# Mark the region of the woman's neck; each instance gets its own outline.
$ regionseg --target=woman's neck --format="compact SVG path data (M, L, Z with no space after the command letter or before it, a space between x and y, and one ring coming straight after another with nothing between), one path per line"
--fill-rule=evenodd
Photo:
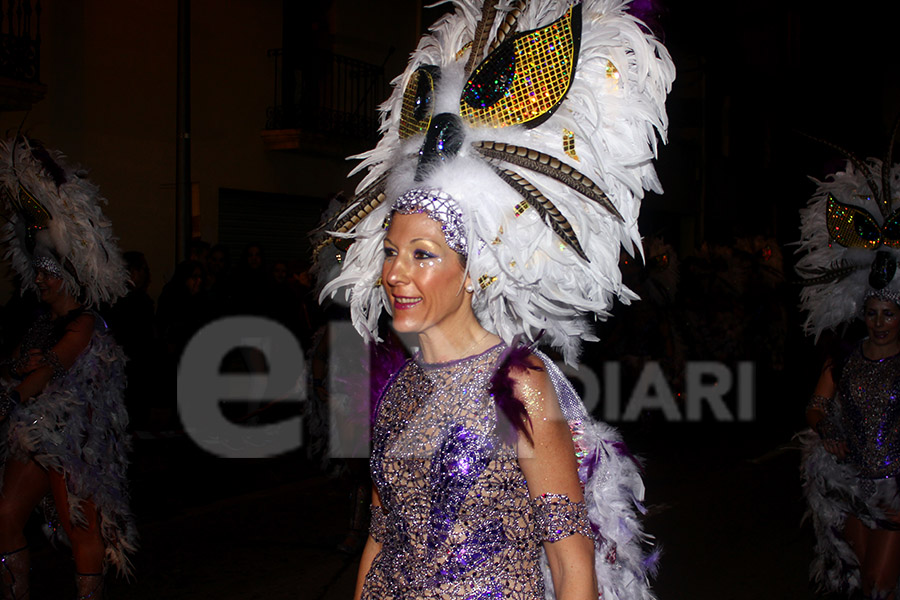
M867 338L862 345L862 352L865 357L872 360L879 360L891 357L900 354L900 343L895 343L884 345L879 345L872 343L871 339Z
M66 297L49 305L51 316L56 319L66 316L73 310L81 308L81 304L75 299L70 297Z
M452 335L447 335L440 332L419 333L419 343L423 360L428 363L442 363L458 360L479 354L500 342L500 338L486 330L476 322L475 327L465 328L457 331Z

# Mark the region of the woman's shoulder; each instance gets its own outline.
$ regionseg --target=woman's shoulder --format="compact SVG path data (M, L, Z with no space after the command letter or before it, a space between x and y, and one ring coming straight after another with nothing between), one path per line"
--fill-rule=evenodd
M509 378L512 383L542 381L548 379L543 359L528 346L524 345L507 347L498 357L499 362L497 376Z
M96 313L90 310L84 309L76 309L64 317L63 320L65 331L74 332L90 332L94 330L97 325L104 322L102 318Z
M554 414L559 411L553 386L541 357L528 346L520 344L512 344L500 355L498 367L491 381L490 392L499 410L505 417L504 421L512 424L513 428L530 438L533 425L532 417L540 418L546 415L545 409L548 404ZM504 427L501 431L501 435L509 439L513 432Z

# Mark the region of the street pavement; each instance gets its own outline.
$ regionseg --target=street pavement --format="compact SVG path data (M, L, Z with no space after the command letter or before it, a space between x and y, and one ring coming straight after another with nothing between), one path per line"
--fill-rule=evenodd
M178 437L138 441L133 459L133 502L139 522L142 546L134 558L135 574L131 581L110 577L107 596L112 599L323 600L350 599L359 558L336 550L346 532L351 510L349 482L308 460L302 450L278 458L247 460L215 458L196 447L188 438ZM769 428L753 423L650 423L630 424L622 429L633 450L644 458L649 513L644 524L664 549L655 589L660 600L754 600L805 599L814 597L806 576L814 542L808 525L801 527L803 508L798 472L799 453L790 440L794 423ZM64 550L51 548L33 531L33 600L72 598L71 563Z

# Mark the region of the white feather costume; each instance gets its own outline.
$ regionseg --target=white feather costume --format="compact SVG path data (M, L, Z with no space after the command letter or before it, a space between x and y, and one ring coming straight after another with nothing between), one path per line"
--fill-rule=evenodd
M130 437L127 432L128 416L123 402L126 357L99 314L93 313L94 327L90 340L67 370L60 365L50 381L37 394L15 406L0 424L0 482L7 459L33 460L46 469L64 473L71 521L77 526L86 526L83 503L90 500L96 507L105 548L105 560L127 576L132 570L129 556L137 547L137 531L129 506L127 472ZM113 302L126 293L127 273L108 219L102 214L101 205L107 201L81 171L65 165L62 154L21 136L13 140L0 141L0 184L7 221L3 228L3 242L8 245L6 256L21 279L22 288L38 291L34 280L37 267L62 278L67 292L85 307ZM47 312L34 321L20 344L20 358L37 349L52 365L53 346L65 335L65 325L82 313L79 308L54 321ZM47 511L46 531L50 537L68 541L55 518L55 508ZM11 379L0 382L3 395L20 383ZM45 510L54 502L43 503Z
M478 0L454 0L455 12L442 18L421 40L382 111L381 139L375 148L357 157L363 160L354 172L367 171L353 199L325 226L330 237L318 245L320 261L333 241L340 254L341 273L323 287L322 298L345 290L355 328L368 340L376 339L381 310L391 310L379 278L383 257L384 224L395 200L413 190L436 190L453 198L463 222L467 244L467 270L476 286L472 305L480 324L512 345L523 335L559 348L567 362L575 362L582 340L595 340L590 320L606 317L615 299L628 304L637 296L623 284L619 265L620 249L642 249L637 220L644 190L662 191L653 166L659 136L664 142L668 123L664 103L676 73L666 48L631 13L623 0L587 0L581 4L558 0L502 1L483 7ZM589 419L578 396L552 362L543 357L572 430L591 524L597 531L596 573L604 599L652 600L648 582L657 555L647 556L637 513L642 512L643 486L638 470L613 429ZM552 582L546 577L547 598L553 598Z

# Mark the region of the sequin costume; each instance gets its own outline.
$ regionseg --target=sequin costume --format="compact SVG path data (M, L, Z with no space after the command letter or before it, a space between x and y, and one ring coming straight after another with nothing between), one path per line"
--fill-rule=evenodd
M375 147L357 156L365 174L354 196L324 222L315 244L322 299L341 294L349 301L351 321L365 340L379 342L379 316L392 306L385 279L385 240L394 213L423 213L440 223L447 246L465 260L467 302L478 325L503 340L516 356L519 340L551 346L570 364L576 364L582 341L594 341L594 323L607 317L616 300L626 304L637 298L625 285L619 268L622 249L631 253L639 243L638 216L645 190L662 191L653 166L659 141L665 141L668 122L664 105L676 72L666 49L624 0L452 0L453 7L422 38L381 111L381 139ZM387 537L367 581L365 597L527 598L554 597L544 564L540 515L573 505L554 495L538 502L554 507L546 511L530 502L515 456L504 444L506 419L497 421L495 414L515 415L525 400L516 398L504 359L491 354L480 371L466 362L436 370L408 365L385 397L376 434L375 480L387 493ZM645 537L635 516L644 490L636 466L614 431L589 419L580 400L550 360L535 352L543 361L573 435L588 516L596 541L596 576L604 600L650 599L648 575L655 561L643 553ZM426 380L438 378L431 394Z
M842 421L850 454L850 459L859 472L860 477L871 479L894 478L900 470L900 357L896 356L876 361L865 358L859 348L851 356L845 368L839 387Z
M873 361L863 356L861 344L853 350L841 372L836 397L828 404L821 398L813 403L838 425L838 435L848 446L848 459L841 461L824 449L820 437L811 431L803 434L804 450L803 468L804 487L817 537L817 556L811 568L813 577L828 591L845 592L859 586L860 578L857 558L841 534L847 514L855 516L870 528L888 527L884 508L899 509L900 505L896 476L900 470L900 355Z
M130 573L131 567L127 555L136 549L137 534L134 520L129 508L126 473L130 443L126 431L128 419L123 401L125 356L108 331L102 318L95 314L95 328L89 343L68 370L60 371L40 394L17 406L2 425L5 443L0 446L4 465L9 456L21 460L33 459L44 468L65 473L70 513L75 524L85 523L81 503L85 500L94 501L100 517L100 526L106 549L106 561L123 573ZM47 314L37 320L26 335L21 352L36 348L46 352L54 343L52 322ZM61 527L53 527L53 534L65 537ZM0 485L2 485L2 465L0 465Z
M593 478L593 484L585 487L585 501L575 503L551 490L532 500L513 446L502 441L496 432L497 410L488 389L506 347L501 344L481 354L458 361L433 365L411 361L399 371L379 405L373 439L372 474L384 508L373 507L372 536L383 545L367 575L362 597L368 599L409 598L509 598L534 600L554 597L540 542L556 541L578 532L596 540L606 551L597 568L605 598L651 598L642 573L634 575L635 557L644 569L641 553L631 554L642 539L630 507L642 490L633 461L621 450L616 433L599 424L588 423L573 390L552 363L542 355L574 435L581 461L583 481ZM600 487L612 483L613 490L604 498ZM621 543L622 559L616 559L616 546Z

